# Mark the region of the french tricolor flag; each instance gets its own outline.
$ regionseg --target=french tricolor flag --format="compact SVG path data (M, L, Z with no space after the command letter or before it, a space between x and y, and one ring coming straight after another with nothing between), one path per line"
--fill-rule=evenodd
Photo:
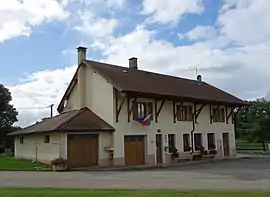
M146 126L150 124L151 120L151 113L149 114L144 118L142 117L137 118L136 121L142 124L142 126Z

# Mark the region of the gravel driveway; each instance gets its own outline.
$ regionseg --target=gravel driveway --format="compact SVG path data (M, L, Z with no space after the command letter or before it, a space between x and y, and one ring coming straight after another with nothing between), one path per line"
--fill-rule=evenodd
M129 189L214 189L270 189L270 159L242 159L240 160L234 160L188 166L174 167L166 169L142 171L112 171L108 172L104 171L74 172L0 172L0 187L38 187L61 188L106 188Z

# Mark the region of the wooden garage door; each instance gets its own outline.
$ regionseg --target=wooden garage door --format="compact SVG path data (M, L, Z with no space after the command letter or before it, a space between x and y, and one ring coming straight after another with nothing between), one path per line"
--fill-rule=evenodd
M78 135L80 134L73 135L69 134L71 135L68 135L68 156L67 154L68 162L68 166L69 168L80 167L94 166L98 165L98 135L84 134Z
M125 136L124 140L125 144L125 164L128 166L136 165L140 165L145 164L145 161L144 136Z

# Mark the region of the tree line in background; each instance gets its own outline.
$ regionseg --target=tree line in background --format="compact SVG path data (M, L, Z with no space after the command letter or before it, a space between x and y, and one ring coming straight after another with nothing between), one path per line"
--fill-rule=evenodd
M262 144L264 150L266 150L266 143L270 141L270 102L263 99L258 99L254 101L250 101L250 106L245 107L240 110L236 117L235 126L235 132L236 138L247 140L251 142L258 142ZM7 134L13 131L21 129L22 128L14 126L14 123L18 121L17 118L18 113L11 103L12 97L10 92L4 85L0 84L0 153L6 148L13 148L13 141Z
M16 130L20 129L19 127L13 126L16 121L18 121L17 118L18 113L11 103L12 99L11 93L10 92L4 85L0 84L0 154L4 152L5 148L13 148L13 139L7 135L9 133Z
M236 117L236 123L235 128L236 126L235 132L236 138L241 139L247 140L250 142L254 142L261 143L263 147L263 151L267 151L266 144L270 142L270 102L265 100L266 99L258 99L254 101L250 101L250 106L247 106L241 109L240 110Z

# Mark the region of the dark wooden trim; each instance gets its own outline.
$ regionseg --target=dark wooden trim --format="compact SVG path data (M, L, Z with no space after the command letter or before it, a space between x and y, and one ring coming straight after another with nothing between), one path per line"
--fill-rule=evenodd
M213 118L216 114L220 106L221 105L217 105L217 106L214 111L212 115L212 107L210 104L210 121L211 125L213 122Z
M163 99L160 106L159 105L159 109L157 105L157 100L155 100L155 121L157 124L158 120L158 117L160 113L163 106L164 106L165 100L166 99Z
M176 104L176 101L173 101L173 122L176 123L176 119L178 112L178 110L177 106L182 106L183 104L183 102L180 102L180 104Z
M235 122L235 119L237 115L241 109L243 107L238 107L236 111L232 116L232 124L236 123ZM234 110L233 109L233 111L234 111ZM233 115L234 115L234 116L233 117Z
M115 102L116 106L116 122L119 122L119 116L122 108L126 99L127 99L127 95L125 95L121 103L120 104L119 109L118 106L118 98L116 94L115 93L116 104Z
M205 105L206 104L202 104L200 108L197 110L196 107L197 109L197 104L194 104L194 108L195 114L194 113L195 117L195 123L197 123L198 116L199 116L201 112Z
M227 109L228 111L227 107L228 108L226 105L226 122L228 125L229 118L232 117L233 113L233 112L235 108L231 107L231 109L229 115Z
M128 98L127 104L128 116L128 122L130 122L130 118L132 111L134 107L135 102L136 104L137 98L134 98L132 102L131 109L130 106L130 99L132 98Z

